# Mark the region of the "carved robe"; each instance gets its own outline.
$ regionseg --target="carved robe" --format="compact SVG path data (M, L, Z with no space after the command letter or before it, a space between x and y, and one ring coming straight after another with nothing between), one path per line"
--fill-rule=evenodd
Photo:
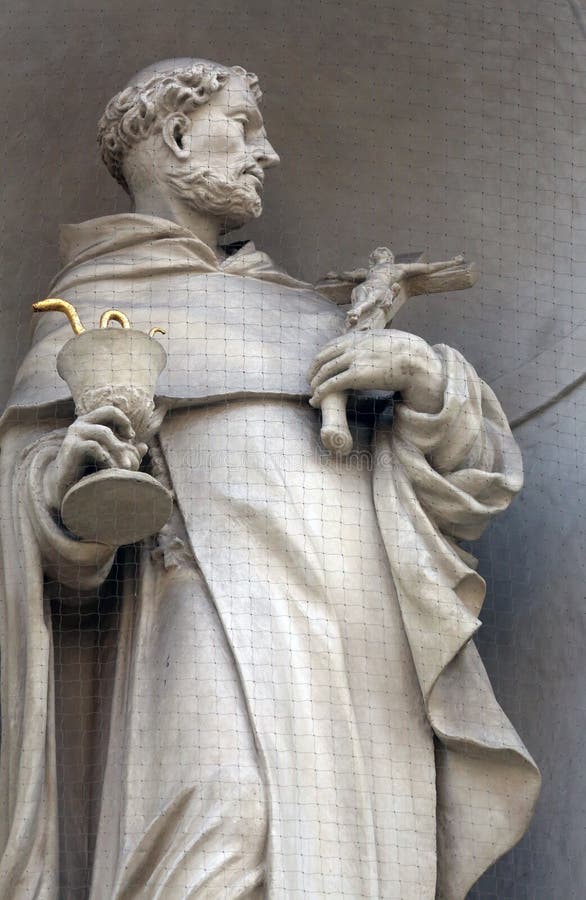
M158 386L159 401L170 407L159 435L158 473L169 480L177 501L173 520L160 536L117 558L116 659L107 700L97 695L95 718L103 732L98 801L91 819L96 836L91 880L91 898L335 897L459 900L489 865L522 837L540 785L537 768L495 699L473 642L485 587L458 541L477 538L493 514L505 509L523 482L520 455L497 399L457 351L439 346L447 382L440 413L418 413L401 403L373 429L356 427L357 453L344 463L324 456L319 443L319 413L309 408L306 372L317 350L341 331L343 315L309 286L284 274L248 244L220 265L211 250L179 226L153 217L121 214L64 229L64 267L50 293L75 303L87 328L111 305L124 310L135 328L166 327L169 364ZM55 585L68 603L90 611L115 562L112 548L72 540L43 506L42 477L73 414L66 386L56 375L55 356L70 334L62 317L42 317L4 418L2 465L3 618L2 623L2 784L0 896L56 898L64 879L57 862L75 858L63 845L76 840L60 817L56 761L67 713L55 714Z

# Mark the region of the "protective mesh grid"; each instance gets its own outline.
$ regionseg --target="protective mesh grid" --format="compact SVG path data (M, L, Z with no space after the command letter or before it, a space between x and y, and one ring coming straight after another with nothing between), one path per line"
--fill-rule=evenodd
M583 657L584 102L586 17L580 0L387 2L202 3L74 5L58 0L41 9L28 3L2 11L5 125L1 397L2 695L0 898L352 898L521 900L584 896ZM105 171L94 142L99 118L130 77L158 60L190 56L216 60L224 67L185 63L150 72L110 110L101 132L110 169L129 186L135 205ZM31 315L31 303L49 296L71 302L82 325L53 309ZM100 330L100 316L110 308L125 314ZM380 246L396 254L368 258Z

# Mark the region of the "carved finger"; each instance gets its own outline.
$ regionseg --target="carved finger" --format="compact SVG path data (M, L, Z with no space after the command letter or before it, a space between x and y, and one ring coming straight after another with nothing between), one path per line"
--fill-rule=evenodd
M78 427L77 432L80 437L85 440L96 440L111 452L118 450L125 449L132 445L127 441L121 438L109 425L95 423L81 422Z
M352 364L352 355L348 353L344 353L327 363L324 364L310 382L312 392L314 392L318 386L331 377L342 372Z
M310 406L319 406L326 395L337 392L343 392L351 389L357 387L356 380L356 371L354 365L343 372L334 376L323 383L314 391L310 401Z
M348 348L348 336L344 336L333 343L328 345L317 354L307 374L308 381L312 380L319 370L321 366L345 352Z
M117 407L112 405L106 405L82 416L78 421L83 421L88 423L114 426L120 435L127 440L132 440L135 436L135 432L128 417L125 413Z
M108 467L116 467L117 463L110 454L98 441L92 440L83 440L76 448L76 454L80 462L84 463L94 463L101 466Z
M127 452L121 455L119 464L121 468L127 469L131 471L137 471L140 465L140 459L138 455Z
M123 467L128 467L127 458L132 461L132 467L138 467L141 458L139 450L132 445L118 438L108 426L95 424L84 423L78 430L78 434L83 441L94 441L104 448L110 455L114 459Z

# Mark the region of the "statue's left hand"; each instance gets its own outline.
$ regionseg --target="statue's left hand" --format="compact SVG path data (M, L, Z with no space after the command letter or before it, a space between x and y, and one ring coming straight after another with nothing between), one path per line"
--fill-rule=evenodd
M374 389L400 392L404 401L415 409L422 412L437 412L442 407L444 386L443 365L438 355L422 338L396 330L367 330L350 332L328 343L316 356L308 374L312 392L311 405L318 408L324 397L330 394L349 391Z

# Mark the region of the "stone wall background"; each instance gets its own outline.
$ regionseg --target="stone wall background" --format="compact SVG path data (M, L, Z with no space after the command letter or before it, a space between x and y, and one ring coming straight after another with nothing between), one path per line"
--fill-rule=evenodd
M58 224L126 210L128 202L100 164L95 143L96 122L106 102L140 66L170 56L195 55L246 66L262 78L268 131L284 162L268 176L265 217L245 232L291 271L310 279L332 269L361 265L372 247L388 243L398 251L425 249L432 259L463 251L478 262L482 278L472 293L413 300L396 325L461 349L497 391L517 429L527 465L527 488L508 514L494 524L479 546L480 566L490 585L479 642L499 698L544 771L544 788L532 829L517 849L487 874L473 896L502 900L580 898L586 893L585 823L586 793L584 618L584 388L579 386L586 359L586 137L586 41L581 0L420 0L408 7L394 0L249 0L245 3L135 0L20 2L0 10L3 101L0 342L0 403L6 399L17 363L28 346L30 302L43 296L58 265Z

